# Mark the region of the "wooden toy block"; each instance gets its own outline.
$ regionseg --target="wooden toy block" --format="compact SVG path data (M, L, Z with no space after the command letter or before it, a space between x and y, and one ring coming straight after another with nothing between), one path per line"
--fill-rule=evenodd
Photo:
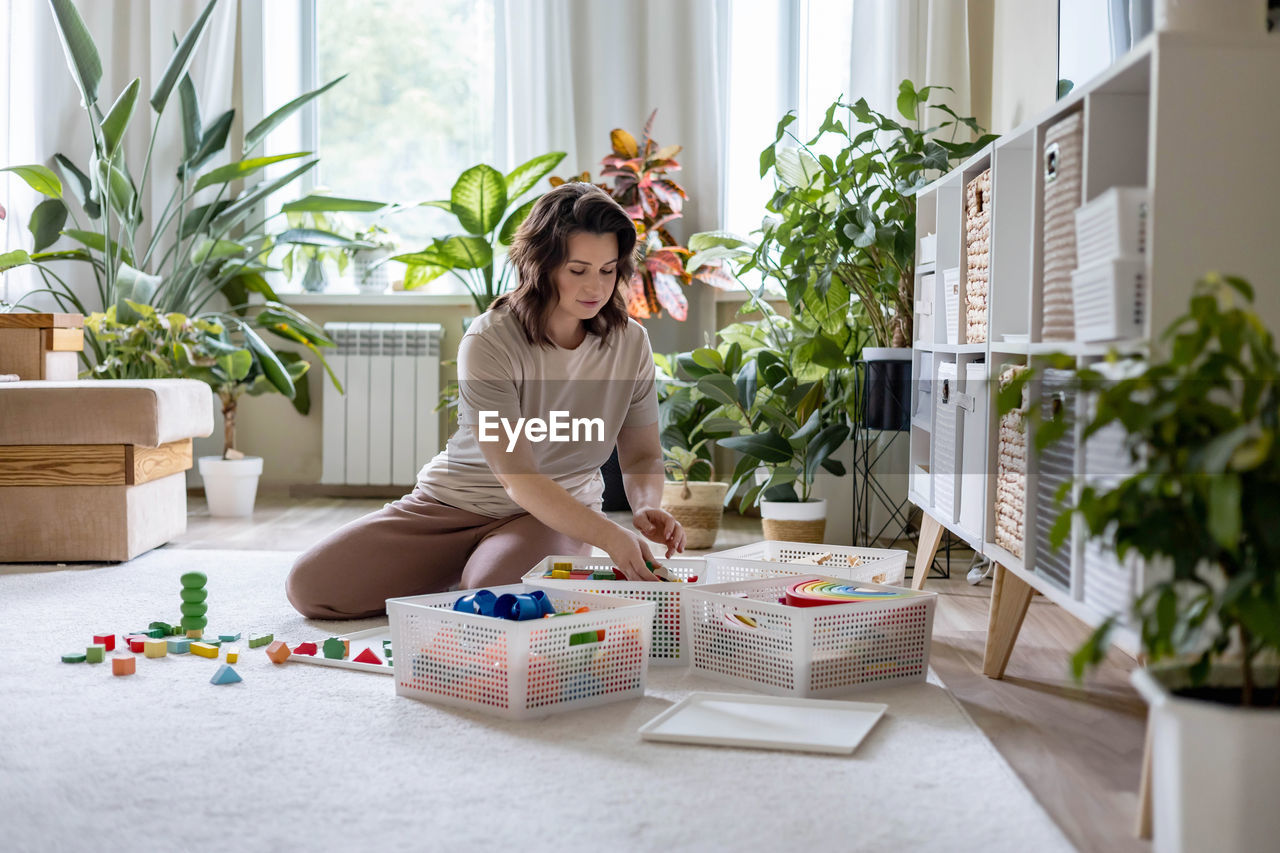
M239 654L239 646L229 646L226 651L226 663L237 663Z
M276 664L282 664L290 657L291 653L289 648L285 642L276 640L272 642L267 646L266 651L267 656Z
M166 636L165 632L161 629L157 628L149 628L145 631L139 632L140 634L153 639L161 639Z
M178 633L174 626L162 621L154 621L149 624L148 628L152 630L159 630L162 632L161 637L172 635Z
M179 592L183 603L202 603L206 601L208 595L207 590L202 588L196 589L188 589L184 588Z
M96 643L88 646L86 650L86 660L90 663L99 663L104 662L106 648L104 644Z
M337 638L327 638L323 644L323 653L325 658L332 659L345 659L347 656L347 645L341 640Z
M354 658L356 662L368 663L381 665L383 662L371 649L367 648Z
M383 654L390 662L393 652L392 646L390 640L383 640L382 647L383 645Z
M233 642L241 639L241 633L237 633L233 634L219 634L219 641L224 643L229 642Z
M148 658L157 658L164 657L167 653L167 642L161 639L147 639L144 644L144 655Z
M199 656L216 659L219 654L219 647L203 642L193 642L190 646L190 651Z
M136 670L136 658L128 655L117 655L112 657L112 671L114 676L122 676L135 674Z
M170 654L186 654L190 651L191 641L186 638L172 638L167 640L167 649Z
M202 572L195 571L184 573L180 578L180 582L183 588L192 589L203 588L208 579L206 574Z
M125 638L125 642L130 652L139 653L144 652L145 643L148 638L143 635L132 635Z
M115 651L115 634L107 633L109 634L94 634L92 643L104 645L106 651Z
M188 639L198 640L202 639L203 633L201 629L197 628L186 630L185 634Z
M222 644L222 640L210 637L200 639L200 642L216 647L220 648Z
M62 662L67 663L76 663L85 662L86 658L86 654L81 652L63 654L61 657Z
M275 639L272 633L258 635L250 634L250 638L248 642L249 648L256 648L270 644Z
M572 562L568 561L555 561L552 565L552 571L559 571L570 572L573 568Z
M211 683L216 685L229 684L243 681L234 668L227 664L222 664L215 673L211 679Z
M318 650L316 643L312 642L305 642L300 644L293 649L293 653L296 654L315 655Z

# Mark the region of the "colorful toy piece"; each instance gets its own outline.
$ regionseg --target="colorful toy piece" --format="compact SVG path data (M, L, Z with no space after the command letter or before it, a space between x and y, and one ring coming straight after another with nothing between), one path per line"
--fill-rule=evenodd
M167 640L167 649L170 654L186 654L190 652L191 640L184 638L172 638Z
M274 641L273 633L255 635L251 634L248 642L249 648L256 648L268 645Z
M192 653L202 657L216 659L219 654L219 650L218 646L203 642L194 642L190 644L190 650Z
M87 646L86 653L86 660L90 663L100 663L105 661L105 645L97 643Z
M791 606L806 607L870 601L884 601L911 597L914 593L908 590L886 590L863 588L853 585L821 580L810 580L794 583L786 590L785 603Z
M206 627L207 623L206 615L207 611L205 583L207 583L207 575L202 572L188 572L179 577L182 585L181 596L183 602L180 609L182 614L181 627L190 636L190 631L200 631Z
M81 652L63 654L61 657L62 662L67 663L78 663L85 662L86 658L86 654Z
M368 647L354 658L354 661L358 662L382 665L383 661Z
M132 635L125 637L125 642L130 652L139 653L144 652L144 644L148 638L144 635Z
M391 640L383 640L382 643L383 651L383 655L390 661L393 655L392 643Z
M347 656L347 645L342 639L331 637L324 641L323 646L323 654L326 659L345 659Z
M188 639L201 640L203 636L203 632L202 629L196 628L196 629L185 630L185 635Z
M226 651L226 663L238 663L239 648L236 646L229 646Z
M241 639L241 633L238 632L234 634L220 634L218 638L220 642L233 642Z
M136 658L128 655L115 655L112 659L112 671L114 676L122 676L135 674L136 670Z
M161 631L161 638L179 633L175 626L162 621L153 621L148 626L149 630L157 630Z
M148 658L157 658L164 657L167 653L167 643L162 639L147 639L144 644L144 655Z
M266 651L267 656L276 664L282 664L290 657L291 653L290 649L284 641L277 640L272 642L267 646Z
M211 678L210 683L216 685L230 684L243 681L242 677L238 674L234 668L227 664L222 664Z
M95 634L93 637L93 643L103 645L106 651L114 651L115 647L115 635L110 633L105 634Z
M293 653L296 654L315 655L318 651L317 644L313 642L304 642L293 648Z

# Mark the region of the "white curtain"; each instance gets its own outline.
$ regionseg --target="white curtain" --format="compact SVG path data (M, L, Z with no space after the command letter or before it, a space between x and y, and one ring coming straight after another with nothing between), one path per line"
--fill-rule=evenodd
M0 43L8 49L0 61L0 106L7 121L0 145L0 165L42 164L54 169L53 154L63 153L86 172L91 151L88 119L63 52L50 5L32 0L0 0ZM173 34L181 39L206 5L205 0L81 0L76 5L97 46L104 71L98 101L104 113L134 76L142 78L140 96L125 142L127 160L136 180L140 176L155 115L147 102L173 51ZM220 0L211 17L190 69L206 125L232 105L239 0ZM180 110L175 92L165 109L152 161L152 181L144 192L144 228L160 213L176 183L174 170L181 152ZM18 177L0 172L0 202L7 210L1 251L31 248L31 236L26 227L32 209L43 199ZM43 283L31 268L18 268L0 276L0 297L12 303ZM90 310L99 308L89 272L76 263L59 263L56 270L73 285ZM84 228L94 229L67 190L66 198ZM55 308L48 297L37 295L26 304ZM242 124L237 119L230 148L237 151Z

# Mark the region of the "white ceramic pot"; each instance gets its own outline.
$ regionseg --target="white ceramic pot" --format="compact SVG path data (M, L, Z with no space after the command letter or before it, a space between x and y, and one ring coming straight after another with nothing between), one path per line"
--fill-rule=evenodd
M1275 799L1280 789L1280 710L1273 708L1242 708L1179 696L1171 692L1186 684L1185 674L1142 668L1131 674L1132 683L1150 707L1149 720L1152 754L1153 840L1156 853L1189 853L1212 850L1216 853L1246 853L1275 848L1280 832L1280 812ZM1240 685L1239 668L1233 672L1220 670L1211 675L1210 683ZM1276 683L1275 667L1258 673L1259 683L1270 687Z
M767 540L813 543L822 543L825 532L825 524L827 513L827 500L793 501L774 501L761 499L760 504L764 535Z
M354 283L360 293L376 294L385 292L391 285L390 275L386 261L392 254L391 250L382 249L356 251L352 256L352 268Z
M217 456L207 456L198 458L198 468L203 481L210 514L216 517L250 517L253 513L258 482L263 469L263 459L259 457L246 457L242 459L227 459Z
M686 536L686 548L700 550L714 547L723 514L723 500L730 484L722 482L691 482L687 483L665 482L662 497L662 509L670 514L683 526Z

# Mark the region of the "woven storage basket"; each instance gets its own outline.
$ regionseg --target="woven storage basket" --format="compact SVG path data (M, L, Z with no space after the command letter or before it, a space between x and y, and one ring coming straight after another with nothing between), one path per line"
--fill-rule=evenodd
M825 519L808 521L775 519L762 519L763 531L765 538L770 540L803 542L808 543L822 543L825 535Z
M990 167L969 182L966 188L966 339L968 343L985 343L987 339L988 305L988 294L991 223L991 171Z
M1074 336L1074 318L1072 272L1076 267L1076 245L1075 212L1082 202L1083 115L1077 112L1062 119L1046 130L1043 156L1044 178L1043 210L1044 248L1042 287L1042 340L1072 340Z
M1000 419L998 445L997 484L995 507L996 515L996 543L1019 559L1023 557L1027 450L1024 422L1025 408L1018 408L1004 414ZM1005 386L1026 368L1010 365L1002 371L1000 378L1001 387Z

